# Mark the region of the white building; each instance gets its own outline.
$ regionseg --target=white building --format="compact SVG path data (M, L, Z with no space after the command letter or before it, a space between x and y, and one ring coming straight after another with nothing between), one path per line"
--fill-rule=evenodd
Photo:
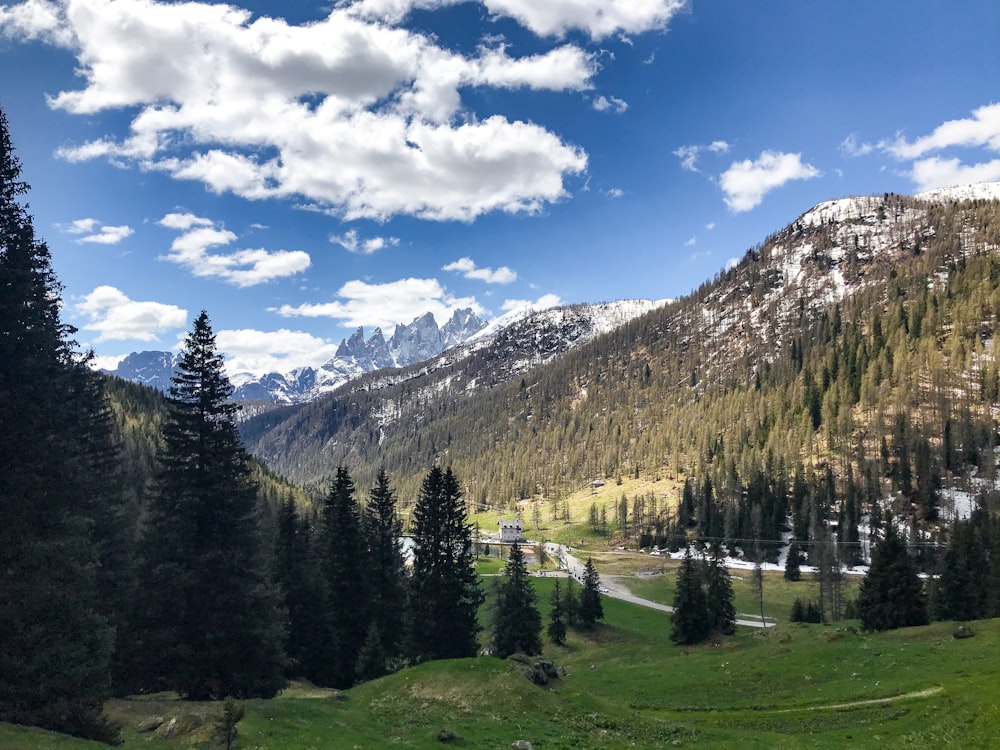
M499 534L501 542L514 542L523 539L523 526L521 520L509 520L511 521L499 520Z

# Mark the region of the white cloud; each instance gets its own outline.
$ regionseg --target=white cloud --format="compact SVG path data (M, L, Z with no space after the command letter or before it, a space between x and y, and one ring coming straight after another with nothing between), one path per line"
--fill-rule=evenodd
M601 112L608 111L612 111L616 114L621 114L628 110L628 104L624 100L614 97L606 97L602 95L595 99L592 106L597 111Z
M931 157L926 159L916 160L909 174L918 187L918 191L922 191L951 186L984 182L1000 181L1000 159L972 165L964 165L958 158L945 159Z
M586 32L594 41L617 34L620 41L627 44L632 43L625 35L665 29L671 19L688 6L688 0L569 0L541 3L524 0L483 0L483 4L492 16L504 16L513 18L539 36L561 37L571 30ZM395 24L404 19L411 9L434 9L456 4L460 0L360 0L347 6L347 12L360 17L380 20Z
M715 227L715 222L710 222L705 225L705 229L708 231L712 231Z
M735 257L730 257L727 261L725 265L726 270L730 270L738 266L739 262L739 259Z
M694 172L699 172L697 165L697 161L702 152L706 151L716 154L723 154L729 151L730 146L727 141L717 140L708 144L700 145L689 145L681 146L672 153L680 159L682 169Z
M720 177L720 185L725 195L724 200L730 210L737 213L751 210L760 204L766 194L792 180L812 179L821 175L820 171L810 164L801 162L801 154L764 151L755 161L746 160L733 163Z
M214 226L212 221L189 214L167 214L158 224L170 228L188 228L171 243L170 252L160 258L180 265L188 269L195 277L216 278L240 287L252 286L299 273L311 265L310 256L305 251L293 250L240 249L226 254L208 252L211 248L227 246L237 239L236 233Z
M489 284L505 284L513 282L518 278L516 272L505 266L496 269L488 268L478 268L471 258L464 257L442 267L443 271L455 271L460 273L467 279L481 280Z
M692 247L696 245L697 243L697 237L693 236L689 238L689 239L685 241L684 246L687 247Z
M117 244L134 233L133 229L126 225L113 226L105 225L93 218L77 219L67 225L59 226L63 231L73 235L84 235L75 241L81 243L103 244L108 245Z
M88 322L81 326L82 330L99 332L94 343L112 340L126 340L159 341L157 334L187 325L188 312L177 306L148 301L137 301L129 299L122 291L110 286L101 286L96 288L75 306L76 311L88 318Z
M170 213L166 215L157 223L164 227L184 231L196 226L199 227L211 226L213 223L210 219L198 217L190 213Z
M69 46L72 42L72 34L65 24L61 4L47 0L28 0L17 5L0 6L0 35L11 37L19 37L34 40L41 40L61 46Z
M505 47L482 48L468 57L442 47L432 35L367 20L365 8L379 6L374 18L416 7L408 0L339 6L319 21L296 25L229 5L204 2L167 3L154 0L77 0L47 3L32 0L0 10L0 32L16 38L40 38L67 46L77 59L83 86L52 95L50 106L78 116L117 110L132 117L127 134L111 133L58 152L71 162L101 158L200 182L217 193L230 192L248 199L297 199L342 217L384 219L399 214L437 220L470 220L489 212L532 213L567 196L566 179L586 171L587 154L538 124L507 119L500 113L483 119L464 109L461 92L472 86L568 91L588 90L597 68L594 56L571 43L525 58L510 57ZM516 2L507 10L543 29L585 28L591 35L662 27L683 4L677 0L571 0L569 6L540 11ZM437 7L446 3L430 0L420 7ZM507 13L503 7L486 5L494 13Z
M620 32L634 34L652 30L665 29L672 18L687 7L687 0L563 0L559 2L536 2L532 0L485 0L484 4L493 15L512 17L540 36L551 36L560 37L572 30L584 31L595 41Z
M356 230L350 230L341 235L331 235L329 239L331 243L337 244L352 253L369 255L390 246L399 246L399 237L384 237L378 236L365 239L361 239Z
M216 332L216 340L219 351L224 352L226 357L226 369L230 374L246 372L258 375L270 372L287 372L293 369L306 366L318 367L335 355L338 345L333 342L304 332L285 329L267 332L251 329L224 329Z
M406 323L429 311L441 325L458 309L469 307L479 314L485 314L484 308L473 297L455 298L435 279L406 278L386 283L372 284L359 280L348 281L337 292L338 300L330 302L292 306L287 304L271 310L284 317L326 317L338 320L346 327L380 327L387 330L400 322Z
M932 151L953 147L985 147L990 150L1000 152L1000 103L982 106L973 110L971 118L946 121L930 134L909 142L899 135L892 141L886 141L879 144L881 148L902 161L916 159Z
M624 191L619 188L612 188L605 191L605 195L606 195L612 199L616 199L620 198L624 196Z
M852 157L858 157L866 155L870 153L874 150L874 146L867 142L859 142L856 133L851 133L842 141L839 147L840 151L846 155Z
M113 226L106 225L101 227L98 233L82 237L77 241L83 243L110 244L117 244L134 233L133 229L127 225Z
M502 307L504 311L509 312L513 310L528 309L539 311L563 305L562 299L556 294L549 293L542 296L535 301L519 299L508 299L503 302Z

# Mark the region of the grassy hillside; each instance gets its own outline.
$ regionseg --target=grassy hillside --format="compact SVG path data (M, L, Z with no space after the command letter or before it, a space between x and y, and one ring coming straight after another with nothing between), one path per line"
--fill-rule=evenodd
M1000 620L973 623L974 638L954 639L954 624L946 623L877 635L859 633L849 624L834 627L786 624L765 632L742 629L734 637L693 649L673 646L666 615L605 598L606 623L592 634L573 634L565 648L546 645L546 655L564 668L565 676L547 686L535 686L509 663L486 657L424 664L341 693L296 684L275 700L246 702L247 716L239 725L241 747L271 750L314 748L438 748L447 744L467 748L505 748L520 738L540 749L692 747L739 748L887 748L990 747L1000 731L1000 700L994 686L1000 663ZM108 710L125 724L125 749L173 750L210 747L210 721L222 710L219 704L190 704L154 695L143 700L113 701ZM0 747L33 750L91 750L101 745L0 724ZM176 737L163 737L164 729L139 734L135 727L153 716L175 719ZM553 581L534 578L542 602L546 602Z

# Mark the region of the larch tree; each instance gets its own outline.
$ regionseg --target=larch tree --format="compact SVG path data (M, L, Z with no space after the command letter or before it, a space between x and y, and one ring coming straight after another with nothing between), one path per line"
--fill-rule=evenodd
M140 615L137 619L137 637L140 641L138 671L146 689L173 689L192 700L273 696L285 683L285 613L263 551L254 484L248 457L239 440L234 417L237 407L230 399L233 389L225 374L222 356L217 351L208 315L203 310L187 338L168 395L169 414L162 428L159 470L145 521L140 566Z
M477 650L476 635L480 629L477 619L478 609L484 599L474 565L471 531L458 481L450 468L444 471L435 465L428 473L422 482L413 514L414 558L408 605L409 627L409 649L411 657L419 661L474 656Z
M516 541L511 548L504 576L497 579L493 626L493 643L496 655L502 659L515 653L530 655L540 654L542 649L541 633L542 627L540 614L537 607L537 598L528 574L523 551Z
M61 323L59 291L47 246L35 237L32 220L21 200L29 188L20 178L21 168L13 150L5 114L0 109L0 468L0 686L0 719L106 740L115 734L102 717L103 703L110 693L109 665L114 641L113 631L99 611L96 571L99 557L92 535L95 481L90 471L100 463L98 454L106 444L96 394L88 394L86 366L73 355L72 328Z

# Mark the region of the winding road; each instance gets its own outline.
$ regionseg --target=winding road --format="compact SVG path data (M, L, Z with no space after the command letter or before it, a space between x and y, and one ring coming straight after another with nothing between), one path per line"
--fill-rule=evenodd
M673 611L673 607L636 596L629 592L619 577L610 577L606 580L602 578L602 593L607 596L641 606L669 613ZM545 552L558 560L561 568L565 569L569 575L579 582L583 581L584 565L570 553L566 546L552 543L545 543ZM766 618L763 624L759 618L754 618L744 615L738 615L736 621L737 626L757 628L773 627L775 622Z

